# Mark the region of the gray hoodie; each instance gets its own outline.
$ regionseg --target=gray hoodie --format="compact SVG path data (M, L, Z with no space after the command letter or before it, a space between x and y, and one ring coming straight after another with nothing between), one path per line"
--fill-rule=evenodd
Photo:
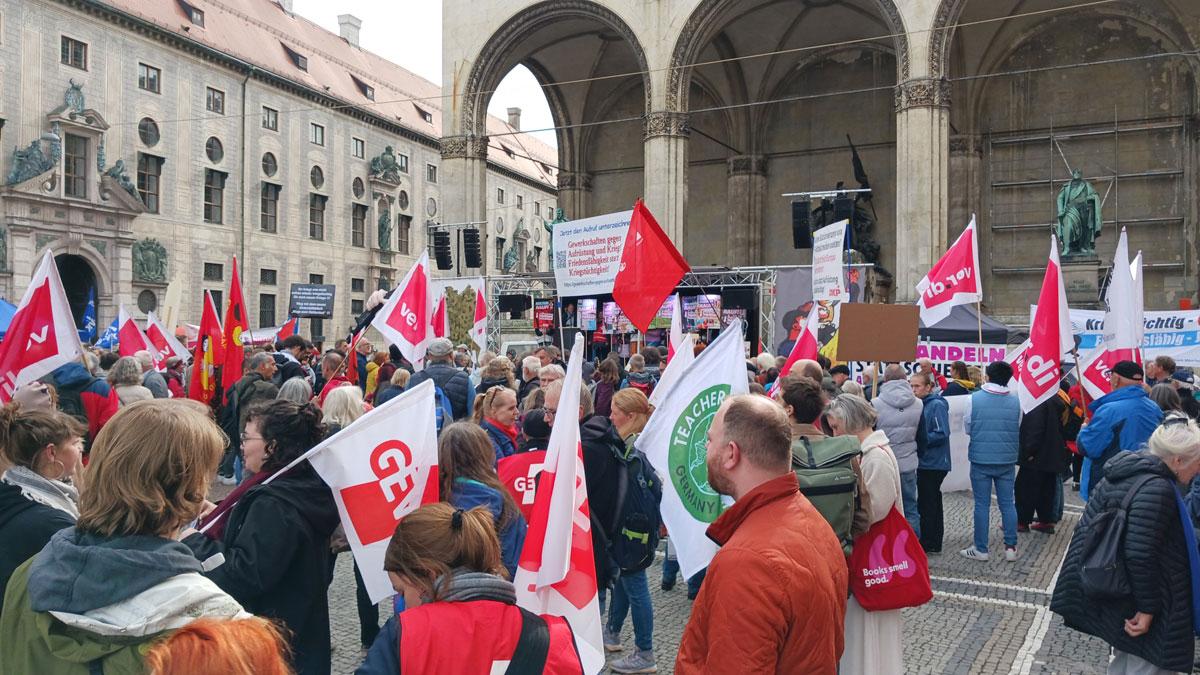
M878 413L877 428L885 433L889 441L901 473L908 473L916 470L919 463L916 438L922 419L923 404L913 393L908 380L892 380L883 384L872 403Z

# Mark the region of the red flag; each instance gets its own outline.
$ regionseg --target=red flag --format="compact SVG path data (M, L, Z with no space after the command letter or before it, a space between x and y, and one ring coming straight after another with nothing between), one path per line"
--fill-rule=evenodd
M964 231L941 259L937 261L928 273L916 286L919 297L918 304L922 320L926 326L930 326L946 318L954 306L980 301L982 297L978 253L976 220L973 214L971 220Z
M1017 384L1023 412L1028 413L1045 400L1056 394L1061 376L1061 359L1074 347L1056 237L1052 235L1050 255L1030 330L1030 346Z
M187 350L172 333L168 331L153 311L149 311L147 315L146 337L157 352L161 360L165 361L167 357L174 356L185 360L189 354Z
M513 497L527 523L532 520L536 495L537 481L545 462L546 451L530 451L515 454L499 460L497 466L497 473L501 482Z
M275 338L276 342L283 340L297 333L299 317L292 317L280 327L276 334Z
M359 385L359 375L357 363L357 347L362 336L365 331L365 328L357 333L353 334L350 341L346 358L346 379L354 385Z
M222 329L215 304L209 292L204 290L202 315L193 357L192 369L188 392L188 398L208 404L214 395L216 388L215 367L224 360Z
M34 274L0 344L0 402L7 403L17 388L44 376L60 366L80 358L83 352L69 304L51 252L47 251Z
M538 484L527 536L514 580L518 605L534 613L563 616L571 627L585 672L598 673L605 663L592 544L590 511L577 415L564 413L554 424ZM558 407L564 411L576 411L579 405L583 349L582 337L577 335L571 353Z
M237 259L234 255L228 302L223 326L224 358L222 365L222 385L227 397L232 388L243 375L244 349L241 336L248 327L243 296L239 278Z
M404 357L419 368L423 363L427 343L433 338L429 326L429 318L432 311L428 281L429 258L425 251L390 296L371 323L392 344L396 345Z
M482 288L476 290L477 291L471 335L472 340L478 345L481 352L487 349L487 307Z
M433 336L438 338L443 337L448 337L449 333L449 323L447 309L447 300L444 291L437 301L435 305L431 319L431 325Z
M690 269L686 262L640 199L635 204L618 271L615 278L612 292L614 300L628 318L640 331L645 332L665 300Z
M794 344L779 374L780 378L788 374L795 363L801 359L816 360L819 353L818 333L819 321L819 307L814 303L806 319L804 327Z
M146 335L121 304L119 310L118 326L119 356L133 356L136 352L144 350L157 358L157 351Z

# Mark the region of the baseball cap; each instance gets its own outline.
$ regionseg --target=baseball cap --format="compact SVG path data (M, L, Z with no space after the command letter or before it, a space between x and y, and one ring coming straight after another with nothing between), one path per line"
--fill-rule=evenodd
M1144 372L1142 367L1138 364L1132 361L1124 360L1116 363L1112 368L1112 372L1123 378L1135 381L1142 381L1144 378Z
M442 337L434 339L427 348L427 355L436 357L447 356L453 351L453 343L447 338Z
M1194 385L1195 378L1194 374L1190 369L1184 368L1179 368L1170 377L1181 385L1189 388Z

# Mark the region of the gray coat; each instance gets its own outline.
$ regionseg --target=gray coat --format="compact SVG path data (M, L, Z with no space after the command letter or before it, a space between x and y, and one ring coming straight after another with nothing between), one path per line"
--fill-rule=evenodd
M170 396L166 381L162 374L152 369L143 373L142 383L152 394L154 398L167 398Z
M901 474L914 471L918 468L917 437L921 426L923 406L922 401L913 394L910 384L905 380L895 380L883 383L872 403L878 413L877 429L883 431L889 440Z

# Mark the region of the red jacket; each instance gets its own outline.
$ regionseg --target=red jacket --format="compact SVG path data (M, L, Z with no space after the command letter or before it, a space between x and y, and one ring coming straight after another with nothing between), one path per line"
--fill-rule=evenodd
M835 675L844 645L843 627L848 591L848 572L843 550L828 523L799 491L796 476L790 472L756 487L723 513L707 530L708 537L722 546L711 563L681 640L674 673L795 673Z

